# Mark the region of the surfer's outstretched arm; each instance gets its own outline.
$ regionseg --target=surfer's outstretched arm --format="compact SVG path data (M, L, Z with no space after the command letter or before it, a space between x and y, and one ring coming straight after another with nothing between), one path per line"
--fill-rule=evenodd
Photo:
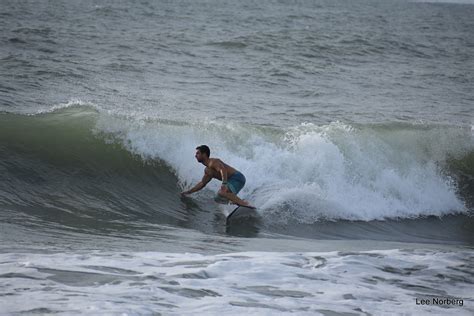
M189 190L181 192L181 195L184 195L191 194L198 191L202 189L206 186L209 181L211 181L212 177L206 173L205 173L201 181L192 188Z

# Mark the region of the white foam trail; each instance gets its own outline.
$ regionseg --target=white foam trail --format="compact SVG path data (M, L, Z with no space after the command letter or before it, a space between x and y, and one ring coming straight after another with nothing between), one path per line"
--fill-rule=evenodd
M288 130L284 133L271 133L247 126L214 122L204 122L191 124L163 123L153 120L126 121L117 117L102 115L97 124L97 131L120 138L128 149L148 159L161 159L174 169L183 187L188 187L201 179L204 167L194 160L195 146L207 143L211 148L211 156L219 157L245 174L248 181L241 195L251 200L266 214L277 213L278 220L289 221L312 222L322 219L372 220L390 218L411 218L428 215L440 216L451 213L466 211L464 205L457 195L454 181L444 174L440 166L446 158L472 148L472 142L465 130L459 130L446 134L445 130L402 129L398 130L357 129L338 122L324 126L305 124ZM218 182L214 180L208 187L217 191Z
M473 315L473 290L472 275L466 266L472 259L472 251L395 250L356 252L306 252L302 253L248 252L208 255L185 253L138 252L116 253L104 251L91 251L82 254L70 253L41 254L37 253L24 253L0 254L0 267L8 281L3 283L2 292L10 298L4 301L2 310L8 314L51 310L63 314L90 313L103 315L160 313L175 315L215 315L244 313L248 315L292 315L365 314L382 315L396 313L402 314L459 315ZM455 303L441 305L416 305L416 299L448 298L456 299Z
M57 104L50 107L40 108L35 112L28 115L33 115L49 113L55 112L59 110L70 108L79 107L86 107L91 108L97 111L101 111L104 110L94 103L86 101L83 101L79 99L72 99L67 102Z

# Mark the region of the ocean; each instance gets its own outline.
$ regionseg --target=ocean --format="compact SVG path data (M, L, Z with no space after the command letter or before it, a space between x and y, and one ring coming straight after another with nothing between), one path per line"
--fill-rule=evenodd
M245 313L249 315L473 315L474 302L474 1L335 0L293 1L104 1L4 1L0 1L0 284L0 315L213 315ZM208 144L212 154L242 172L248 181L239 195L257 207L258 217L226 225L226 219L213 199L221 183L214 179L204 190L184 198L179 194L201 180L204 168L194 157L196 145Z

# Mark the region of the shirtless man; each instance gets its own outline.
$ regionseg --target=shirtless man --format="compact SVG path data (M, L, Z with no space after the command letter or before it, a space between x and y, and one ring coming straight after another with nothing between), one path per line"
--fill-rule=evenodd
M181 192L182 196L193 193L202 189L214 178L223 181L220 190L218 191L218 195L227 199L238 205L252 207L248 201L240 199L236 194L244 187L246 179L243 174L238 171L217 158L209 158L210 154L209 146L203 145L197 147L195 157L199 163L201 163L206 166L202 180L192 188L189 190Z

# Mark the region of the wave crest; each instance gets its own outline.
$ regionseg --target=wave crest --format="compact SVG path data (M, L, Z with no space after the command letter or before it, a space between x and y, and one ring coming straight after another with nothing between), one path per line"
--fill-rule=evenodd
M464 161L472 154L474 146L471 130L457 127L397 124L377 125L350 125L339 122L321 126L310 124L303 124L287 129L275 129L256 126L210 121L188 123L135 118L102 111L98 106L74 102L59 109L33 116L16 115L12 122L11 116L6 119L10 124L0 124L3 135L10 128L10 134L21 142L30 137L30 146L44 146L36 142L55 142L53 135L69 135L64 144L71 143L85 147L74 155L90 155L90 159L84 156L77 159L90 166L99 155L93 154L98 143L85 144L84 140L91 137L106 140L104 146L117 146L141 157L143 161L161 161L177 178L169 183L161 182L159 185L189 187L201 179L204 168L193 159L196 145L206 144L211 147L212 156L219 158L243 172L247 178L247 183L241 194L245 198L252 200L265 216L288 222L293 221L309 223L324 219L329 220L377 220L426 216L440 216L467 211L466 200L470 198L459 187L457 173L474 174L473 170L465 170L465 164L458 168L452 161ZM51 131L51 135L37 138L38 132L54 122L61 126ZM50 155L59 155L62 151L52 145ZM217 191L218 181L214 181L207 187ZM130 165L120 165L126 169Z

